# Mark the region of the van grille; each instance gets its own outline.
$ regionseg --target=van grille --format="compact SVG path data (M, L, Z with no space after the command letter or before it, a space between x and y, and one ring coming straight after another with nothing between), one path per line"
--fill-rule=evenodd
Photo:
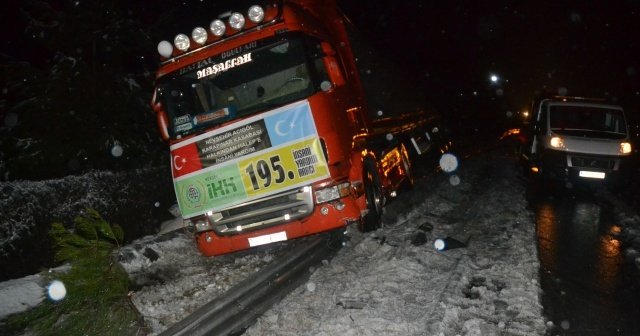
M571 164L573 167L584 168L588 168L605 169L609 170L613 169L616 165L616 159L599 158L576 156L571 156Z
M215 232L220 235L230 235L242 232L251 231L280 224L305 217L312 213L314 207L311 187L301 188L245 203L208 215L209 220L212 224ZM285 219L285 215L288 215L288 219Z

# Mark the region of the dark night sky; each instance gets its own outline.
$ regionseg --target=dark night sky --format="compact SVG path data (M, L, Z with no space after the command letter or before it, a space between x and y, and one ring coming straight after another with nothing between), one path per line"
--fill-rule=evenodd
M640 89L640 1L583 1L579 2L537 1L468 2L450 1L427 4L420 1L377 1L364 12L358 12L359 1L343 0L343 4L353 21L365 31L370 41L399 63L408 65L415 74L422 76L428 88L458 95L482 94L493 95L498 85L490 85L489 77L492 72L503 78L500 85L511 108L523 110L536 91L545 90L556 93L563 88L568 95L607 96L636 106Z
M640 99L640 0L606 1L450 1L426 2L415 0L394 1L388 0L364 2L355 0L338 0L339 4L372 44L381 50L392 62L408 68L427 91L438 97L450 96L469 97L475 92L481 97L495 96L498 88L505 94L499 98L508 102L509 109L525 109L531 97L541 90L556 92L563 87L569 95L610 96L636 108ZM127 4L149 28L149 34L154 43L162 39L169 39L177 33L186 31L197 25L206 25L223 7L221 1L185 0L181 1L159 0L149 7L149 1L133 0ZM6 37L20 33L20 25L8 24L18 16L11 14L20 6L13 2L3 3L3 34L6 49ZM491 85L488 79L493 72L501 77L501 83ZM54 7L63 8L64 0L50 0ZM155 49L149 51L149 57L156 57ZM168 36L159 36L161 31L166 31Z

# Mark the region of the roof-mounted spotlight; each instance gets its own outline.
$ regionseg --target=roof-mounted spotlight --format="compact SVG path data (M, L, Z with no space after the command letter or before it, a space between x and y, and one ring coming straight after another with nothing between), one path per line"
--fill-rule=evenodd
M249 20L255 23L260 23L264 18L264 14L265 16L264 10L261 6L255 5L254 5L249 8L247 15L249 18Z
M229 18L229 25L234 29L239 30L243 28L245 24L245 20L244 16L240 13L236 12L233 12Z
M200 45L202 45L207 41L208 35L206 29L201 27L198 27L194 28L191 34L191 39L192 37L193 41Z
M226 27L225 23L221 20L220 19L216 19L211 22L210 26L210 30L214 36L220 37L220 36L224 35L225 31L226 31Z
M174 44L177 49L181 51L186 51L189 49L190 45L190 41L188 36L184 34L178 34L174 39Z
M173 52L173 45L168 41L164 40L160 42L159 43L157 47L158 52L161 56L166 58L170 58Z

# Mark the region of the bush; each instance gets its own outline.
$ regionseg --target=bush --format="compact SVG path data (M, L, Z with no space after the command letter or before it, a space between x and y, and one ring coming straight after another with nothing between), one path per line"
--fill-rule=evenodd
M19 331L27 329L31 333L38 335L135 335L144 327L138 318L138 313L129 299L128 277L114 260L114 250L120 247L123 237L123 230L117 225L107 223L96 210L88 209L86 213L75 218L72 230L68 230L60 223L53 223L50 233L53 242L56 263L69 263L71 267L67 273L47 274L48 280L59 280L65 285L67 295L57 302L52 299L44 302L32 310L10 317L8 323L10 330Z

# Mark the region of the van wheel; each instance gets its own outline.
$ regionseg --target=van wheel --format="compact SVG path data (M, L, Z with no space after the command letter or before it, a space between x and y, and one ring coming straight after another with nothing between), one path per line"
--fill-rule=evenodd
M363 180L365 191L365 197L367 210L367 214L362 217L360 222L359 229L360 231L365 232L376 230L381 226L381 218L383 210L383 196L382 192L381 181L374 163L370 160L365 160L364 164Z

